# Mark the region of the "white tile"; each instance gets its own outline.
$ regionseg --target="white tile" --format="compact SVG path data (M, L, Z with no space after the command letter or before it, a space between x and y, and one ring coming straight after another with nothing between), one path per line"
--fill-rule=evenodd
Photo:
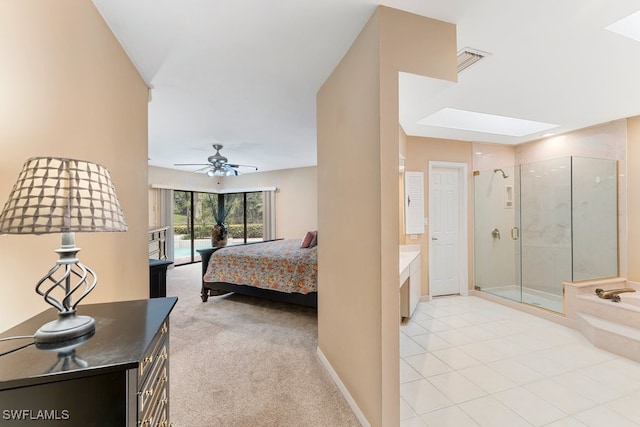
M402 359L407 363L424 377L450 372L452 368L434 355L430 353L424 353L418 355L407 357Z
M433 317L424 312L419 310L415 310L411 316L409 320L410 321L415 322L430 319Z
M552 377L553 380L566 387L574 392L584 396L597 402L602 403L616 399L623 396L625 393L619 391L583 374L574 371Z
M428 331L428 330L414 322L409 322L401 326L401 332L410 337L416 335L424 334L430 331Z
M470 325L472 326L463 327L459 329L459 331L473 339L473 342L482 341L491 339L496 338L496 335L476 325Z
M539 371L535 371L514 359L505 359L487 364L488 367L500 373L511 381L519 385L525 384L537 381L545 377Z
M400 392L401 396L412 409L419 415L430 411L448 406L452 404L451 400L447 398L447 397L428 381L425 379L406 383L400 385Z
M434 351L443 349L453 346L435 333L428 333L426 334L413 336L412 340L417 343L421 346L428 351Z
M546 425L545 427L588 427L583 423L579 421L573 417L567 417L560 420L551 423Z
M605 386L617 391L617 393L625 394L640 390L640 381L628 375L628 370L624 369L620 369L615 365L615 361L597 365L593 365L576 371L597 381Z
M400 421L405 420L417 417L416 413L406 401L402 398L400 398Z
M436 335L443 339L447 342L453 345L461 345L471 343L475 341L473 337L468 335L460 330L451 329L449 330L445 330L437 332L436 331Z
M486 343L496 350L506 358L526 353L529 351L518 344L511 341L506 338L501 337L486 341Z
M506 427L540 425L547 427L609 427L640 426L640 372L640 364L601 350L593 346L577 331L517 310L475 297L448 297L420 303L413 317L402 326L400 344L402 360L400 366L402 427L449 426L458 427L469 426Z
M524 354L513 357L514 360L541 374L545 377L548 377L561 374L567 371L567 367L552 360L546 357L541 351L537 352Z
M640 408L640 393L634 393L609 402L603 405L607 408L629 419L634 422L638 425L640 425L640 411L637 409Z
M504 337L517 334L519 332L510 326L509 321L493 321L493 322L482 324L478 326L486 330L496 336Z
M468 313L463 313L459 315L461 319L465 320L473 325L479 325L485 323L493 322L494 319L488 316L486 316L480 312L466 312Z
M532 425L521 417L505 406L495 398L491 396L487 396L465 402L458 405L463 411L479 425L483 427L529 427Z
M418 380L423 378L422 375L409 365L408 363L401 359L400 362L400 383L404 383L406 382Z
M421 415L421 418L427 427L476 427L479 425L472 420L469 416L456 406L451 406L437 410Z
M443 322L449 326L449 329L457 329L467 327L473 325L471 323L463 319L458 315L456 313L456 315L440 318L439 320Z
M426 427L426 426L420 417L416 416L405 420L401 420L400 425L400 427Z
M537 396L547 401L566 413L572 415L585 410L598 404L599 403L574 392L566 387L550 379L545 379L531 384L527 384L522 386Z
M571 343L565 345L557 346L537 352L539 354L569 369L576 369L605 362L613 359L617 356L599 349L589 344Z
M456 371L430 377L427 379L452 401L458 403L480 397L487 394L486 392L474 384L460 373L454 372Z
M578 420L590 427L638 427L638 424L623 416L603 406L597 406L574 415Z
M515 383L497 371L483 364L461 369L457 371L472 382L487 392L492 393L515 387Z
M498 350L491 346L486 340L481 342L476 342L459 346L457 348L463 351L475 359L483 363L488 363L506 358L506 356Z
M404 336L400 336L400 347L399 345L400 352L400 357L406 357L424 353L426 353L425 349L410 338L411 337Z
M481 362L466 353L458 348L453 347L447 349L439 350L431 353L449 366L454 369L459 369L480 364Z
M417 324L429 332L436 332L448 330L456 328L450 326L448 323L441 321L443 320L431 318L423 321L417 322Z
M640 363L621 357L614 360L608 361L606 364L609 368L617 372L624 373L627 377L635 379L640 384Z
M511 389L493 394L495 398L529 422L536 426L541 426L551 422L565 418L567 414L546 401L536 396L532 393L521 387Z
M552 343L544 338L528 332L525 332L513 335L504 338L520 346L528 351L536 351L549 348L559 344L555 343Z

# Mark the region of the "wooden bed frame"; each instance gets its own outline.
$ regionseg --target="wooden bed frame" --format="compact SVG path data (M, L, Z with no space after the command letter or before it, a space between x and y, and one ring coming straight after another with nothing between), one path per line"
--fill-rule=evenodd
M204 279L211 255L216 251L226 247L217 247L197 250L201 257L202 261L202 283L201 298L203 302L207 302L209 296L218 296L232 292L276 301L295 304L317 308L317 292L311 292L307 294L281 292L273 290L244 285L221 282L205 282ZM254 242L246 244L259 244L264 242Z

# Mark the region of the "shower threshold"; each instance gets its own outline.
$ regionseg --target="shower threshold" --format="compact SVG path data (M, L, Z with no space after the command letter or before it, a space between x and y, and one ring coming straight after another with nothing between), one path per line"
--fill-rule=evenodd
M523 303L558 313L564 313L562 296L529 288L520 288L519 286L509 285L510 286L490 287L482 287L481 291L513 301Z

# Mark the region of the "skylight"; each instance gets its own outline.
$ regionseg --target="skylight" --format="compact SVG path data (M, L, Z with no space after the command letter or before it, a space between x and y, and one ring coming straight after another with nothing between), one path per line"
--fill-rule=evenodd
M419 121L418 124L432 126L478 132L511 136L524 136L554 128L558 125L497 115L468 111L447 107Z
M604 28L605 29L616 33L625 37L627 37L640 42L640 11L638 11Z

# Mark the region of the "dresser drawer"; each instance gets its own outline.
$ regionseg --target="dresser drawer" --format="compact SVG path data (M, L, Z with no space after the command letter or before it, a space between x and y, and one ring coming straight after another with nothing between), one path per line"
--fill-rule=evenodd
M161 346L159 354L154 358L154 362L150 370L148 376L139 389L138 394L138 405L139 417L142 417L149 412L149 408L155 404L159 396L167 384L168 378L167 360L168 356L168 351L165 340Z
M139 365L137 372L137 418L139 427L160 427L168 424L169 390L169 329L168 320L165 320L152 341Z
M153 366L154 362L156 358L160 352L160 348L165 338L168 334L169 329L168 322L165 320L162 325L148 349L139 365L138 372L138 383L141 384L145 379L148 373L151 366Z

